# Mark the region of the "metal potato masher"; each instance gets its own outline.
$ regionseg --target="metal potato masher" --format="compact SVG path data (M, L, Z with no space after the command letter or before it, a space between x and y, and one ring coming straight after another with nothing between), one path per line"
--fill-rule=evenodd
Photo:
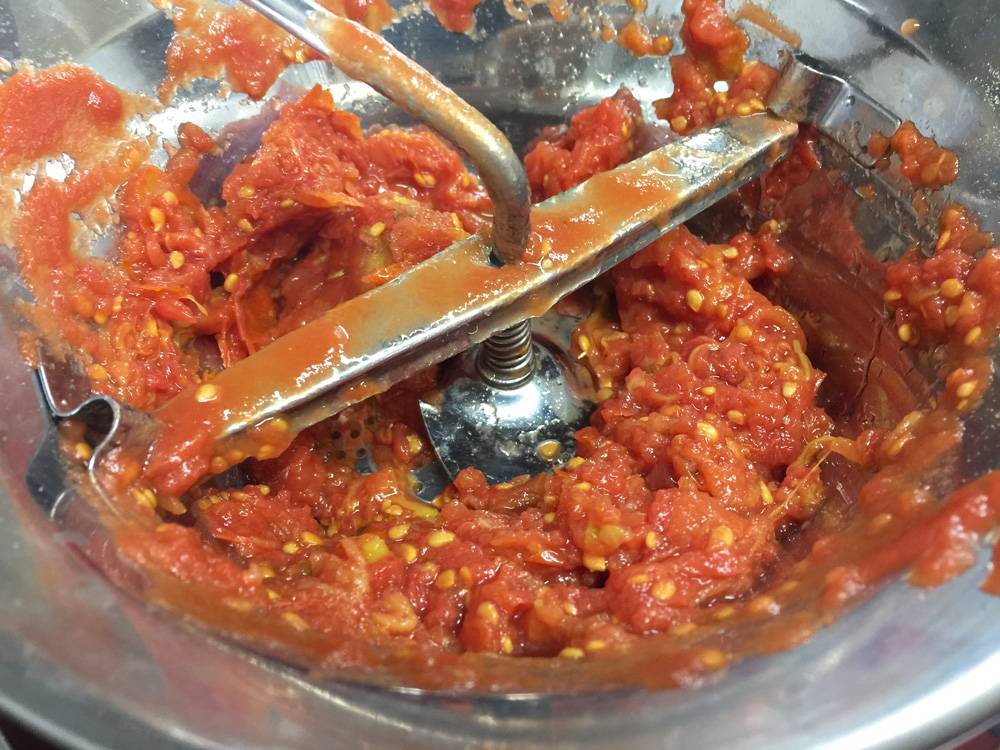
M381 38L356 23L325 12L309 0L243 0L326 57L350 77L365 82L456 146L475 167L494 205L492 234L464 239L388 283L348 301L220 373L212 382L220 390L239 383L242 399L229 406L215 437L217 456L229 455L254 427L279 417L293 434L433 364L450 359L441 387L420 406L439 463L418 472L421 496L431 500L463 467L476 466L493 483L540 471L568 460L574 453L573 433L587 423L594 405L588 380L548 338L533 339L531 322L561 298L763 172L786 154L802 121L815 125L863 169L871 167L859 145L873 132L891 133L900 122L868 97L803 55L788 55L767 112L730 120L668 144L532 207L523 168L507 138L480 113ZM37 371L41 393L53 423L27 471L28 486L48 512L56 514L67 488L54 427L58 419L73 418L84 422L94 449L87 468L102 492L94 471L115 445L152 446L170 415L196 408L197 388L184 391L149 414L100 395L82 399L63 369L48 364ZM298 373L279 391L253 387L273 364L286 361L293 351ZM336 331L348 331L336 358L321 343Z

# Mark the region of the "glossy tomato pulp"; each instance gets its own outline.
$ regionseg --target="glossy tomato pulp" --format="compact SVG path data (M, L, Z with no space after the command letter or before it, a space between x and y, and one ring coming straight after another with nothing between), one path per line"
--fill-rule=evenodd
M943 213L934 258L913 250L890 266L875 263L851 225L858 200L819 161L816 134L804 128L789 158L731 198L727 231L707 242L683 227L671 232L561 304L586 316L573 335L573 354L590 369L599 388L597 409L564 470L492 486L471 466L431 505L415 497L410 471L433 459L416 404L439 380L435 367L295 436L281 419L266 425L253 452L216 455L214 416L232 398L212 378L325 313L489 225L490 199L458 155L428 132L390 127L367 132L319 86L282 109L257 150L227 176L220 203L205 202L189 188L198 164L219 146L195 125L185 125L164 169L149 165L146 142L130 138L123 123L150 102L123 94L83 68L66 64L43 72L20 71L0 88L0 160L8 169L26 168L55 150L73 155L78 170L63 182L39 175L18 204L5 205L21 271L38 301L28 313L51 346L66 345L83 363L94 389L161 416L164 427L149 457L118 450L106 462L125 521L108 519L120 552L148 572L150 597L317 668L353 670L426 687L579 688L582 667L589 679L660 686L680 683L748 655L792 646L826 623L872 584L907 566L915 583L933 586L971 567L978 539L996 524L1000 506L996 478L989 475L951 494L964 414L974 407L992 377L989 355L1000 315L997 249L960 205ZM653 108L679 134L761 110L776 73L767 65L743 62L747 38L713 0L686 0L682 54L671 59L675 91ZM540 134L525 159L534 199L543 200L640 155L662 138L625 89ZM220 44L256 19L219 8L219 23L199 32L204 16L180 16L170 61L174 85L207 60L257 94L297 53L269 31L247 47ZM903 174L920 187L937 188L955 178L958 160L908 125L869 144L884 168L898 155ZM104 261L75 251L76 215L100 217L117 187L117 250ZM263 358L249 387L283 383L297 371L296 353L279 362ZM203 475L237 463L249 478L245 486L221 491L194 484ZM439 2L435 11L459 27L469 6ZM83 461L91 449L70 425L66 449ZM379 470L364 476L354 469L361 448L370 450ZM342 340L305 342L335 353ZM879 292L859 292L852 273Z

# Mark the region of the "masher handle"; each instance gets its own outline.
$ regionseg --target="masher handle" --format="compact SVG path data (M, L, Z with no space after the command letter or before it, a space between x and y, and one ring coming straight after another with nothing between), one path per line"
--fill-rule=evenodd
M288 31L327 58L345 74L370 86L458 148L475 167L494 205L492 249L497 260L507 264L519 261L528 242L530 230L530 193L524 169L506 136L476 109L381 37L356 22L334 15L309 0L242 0L246 4Z

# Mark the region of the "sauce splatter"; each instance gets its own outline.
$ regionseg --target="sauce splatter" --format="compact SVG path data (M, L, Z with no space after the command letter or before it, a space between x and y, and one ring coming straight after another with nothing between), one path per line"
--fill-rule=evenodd
M900 31L903 36L908 37L913 36L919 29L921 24L918 18L907 18L901 25Z
M663 35L653 36L647 28L634 17L620 29L615 40L622 47L628 50L636 57L642 57L648 55L667 55L672 51L673 43L671 39Z
M782 23L770 12L750 0L745 0L734 16L736 20L745 20L757 26L783 41L791 47L797 49L801 46L801 36L796 32Z
M888 165L890 156L897 154L901 162L899 170L916 187L937 190L953 182L958 175L958 158L955 153L938 145L933 138L921 134L911 120L901 124L895 132L888 136L875 132L869 139L867 146L868 152L877 162L877 166L884 169Z
M175 35L167 51L166 60L168 75L159 89L160 100L169 101L177 89L199 78L217 79L224 75L234 90L258 98L263 97L288 65L318 58L316 53L259 14L240 4L231 7L212 0L171 0L163 6L175 27ZM331 12L360 22L376 32L395 19L395 12L385 0L321 0L319 4Z

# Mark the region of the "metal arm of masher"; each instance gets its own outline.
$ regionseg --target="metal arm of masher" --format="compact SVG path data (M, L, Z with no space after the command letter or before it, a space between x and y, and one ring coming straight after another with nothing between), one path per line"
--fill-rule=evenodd
M259 455L250 428L276 418L293 434L435 363L443 361L526 318L541 315L557 301L768 168L788 151L799 127L768 114L733 120L670 144L534 206L531 237L524 261L495 267L484 239L474 235L453 245L390 282L344 302L312 322L290 332L212 378L214 399L200 403L197 389L188 389L160 406L153 416L181 437L194 416L215 435L216 457ZM170 451L171 445L160 440L153 450Z
M184 452L185 442L195 427L213 436L213 453L225 466L214 463L185 476L186 485L173 485L178 494L206 474L218 473L240 461L232 456L264 456L255 428L281 420L290 436L432 365L451 357L526 318L540 315L562 298L768 168L788 150L798 130L797 125L766 114L734 120L670 144L534 206L526 261L497 267L490 260L490 246L476 235L453 245L390 282L347 301L219 373L211 381L216 397L205 401L198 387L188 388L149 414L100 395L67 409L47 385L47 366L39 371L43 399L56 419L77 418L95 433L88 469L98 493L104 493L99 467L116 445L171 457L177 468L197 457ZM37 454L27 480L49 513L55 510L46 498L61 495L46 484L50 466L58 465L58 445ZM159 484L162 476L147 474L145 480Z
M492 237L493 260L498 263L515 263L520 260L528 241L530 229L530 193L523 167L507 138L482 114L383 39L357 23L331 14L309 0L243 0L246 4L281 26L334 63L343 73L367 84L456 146L473 163L494 206ZM482 377L496 387L512 387L526 382L534 374L535 358L529 323L525 320L516 323L511 329L485 341L479 370Z
M111 401L115 417L109 434L97 443L89 466L91 473L114 445L151 446L153 452L175 450L177 463L187 460L180 448L194 418L213 436L215 456L256 455L253 427L281 418L293 434L437 362L445 360L529 317L540 315L561 298L767 169L786 153L798 130L798 125L766 113L724 123L672 143L532 207L526 260L497 267L483 238L473 236L450 247L391 282L348 301L220 373L211 381L220 398L202 404L196 387L184 391L148 415ZM861 122L865 128L890 132L894 119L849 85L810 68L804 75L792 60L775 89L782 92L781 111L805 116L824 132L839 122ZM120 424L139 426L124 434ZM223 470L215 464L200 474Z
M217 465L228 455L255 455L256 442L245 438L246 428L280 417L294 433L432 364L448 358L502 331L506 335L493 339L510 350L513 363L524 353L524 338L509 329L545 312L554 302L770 167L787 152L799 128L795 123L765 113L731 121L668 145L535 206L529 215L528 246L521 261L497 267L479 236L460 242L393 281L343 304L218 375L213 382L218 390L234 392L201 414L216 436ZM300 23L315 40L319 31L340 50L364 50L367 62L347 61L345 65L382 76L380 85L416 113L440 116L445 102L467 114L449 124L482 120L467 104L454 105L454 95L373 34L351 22L323 15L323 26L315 15ZM866 96L810 65L790 59L776 87L782 112L810 119L822 129L833 129L854 116L868 124L892 122ZM185 392L162 406L156 416L168 425L191 413L193 394ZM501 144L495 152L513 156L507 141L487 123L482 132L494 133ZM481 167L487 174L524 173L505 159L504 168ZM465 149L479 154L487 164L492 154L474 139ZM495 189L487 183L497 204L520 188ZM301 10L303 0L265 0L292 4ZM405 78L420 83L414 95ZM371 63L384 54L385 66ZM289 374L276 380L275 371Z

